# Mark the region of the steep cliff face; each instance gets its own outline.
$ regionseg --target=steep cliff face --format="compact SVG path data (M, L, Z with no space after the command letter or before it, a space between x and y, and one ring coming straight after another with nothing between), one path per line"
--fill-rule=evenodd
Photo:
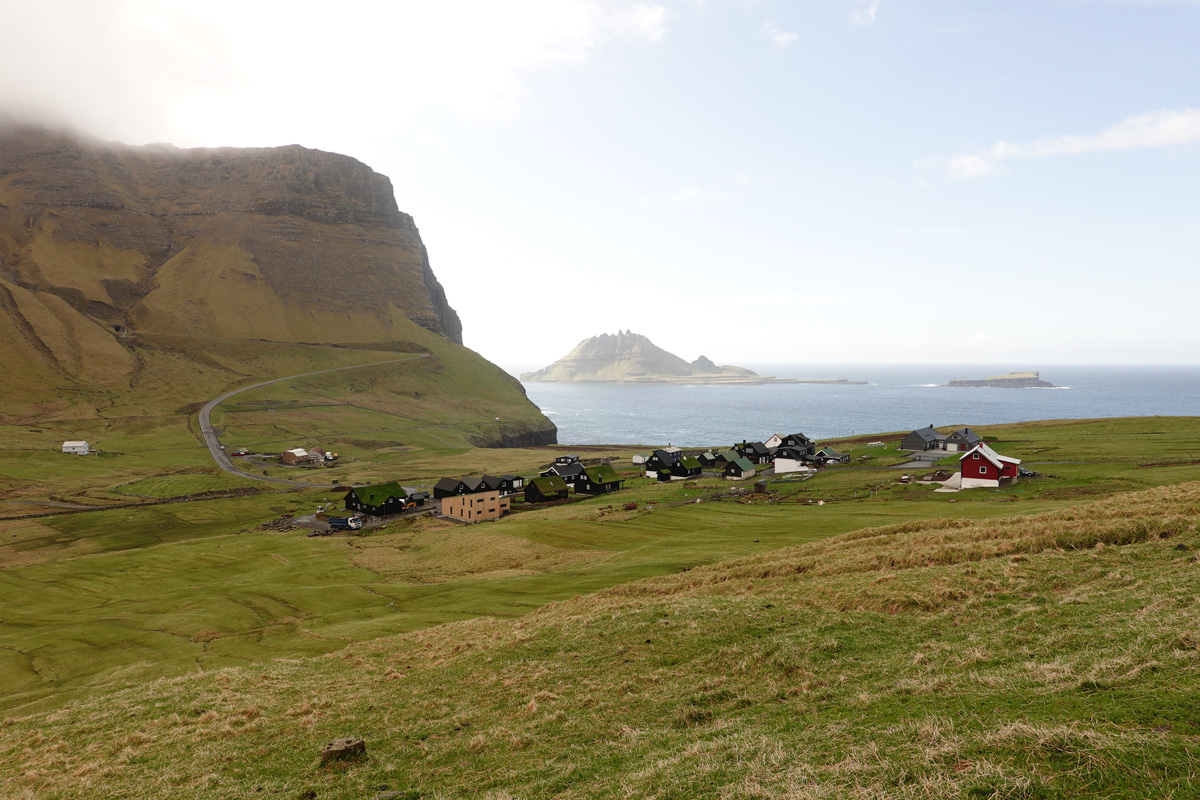
M133 147L94 143L34 129L0 129L0 278L29 290L57 295L90 320L147 332L227 335L269 329L271 340L332 342L387 340L387 322L398 314L461 344L461 325L432 271L413 218L397 209L390 181L353 158L299 147L181 150L167 146ZM326 324L331 314L342 318L337 326ZM248 307L254 308L254 320L245 318Z
M751 370L733 366L718 366L703 355L691 363L656 346L644 335L625 331L614 334L602 334L583 341L564 357L548 367L536 372L522 374L521 381L568 382L650 382L752 380L759 377Z
M554 426L527 400L518 384L461 344L462 326L433 270L413 218L398 209L390 180L351 157L299 147L183 150L168 146L129 147L0 121L0 366L0 419L14 421L132 404L151 409L175 409L241 380L301 373L311 364L334 365L346 351L413 352L429 354L428 365L406 367L365 402L373 408L417 420L434 417L420 408L451 386L463 419L476 407L481 419L503 418L508 431L487 436L491 443L507 443L507 432L522 440L554 441ZM415 408L400 403L401 396L420 398ZM368 358L350 352L345 359L359 364Z

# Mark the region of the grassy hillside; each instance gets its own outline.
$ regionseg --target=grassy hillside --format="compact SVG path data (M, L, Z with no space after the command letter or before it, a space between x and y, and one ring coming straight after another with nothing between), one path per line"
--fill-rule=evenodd
M546 607L517 620L477 619L360 644L323 658L283 661L160 680L49 712L6 719L0 771L16 797L372 797L386 787L406 797L930 797L1001 798L1196 796L1200 729L1200 631L1197 621L1200 484L1188 483L1007 519L922 521L871 529L629 584ZM321 769L317 757L325 741L350 734L366 738L369 757L349 765Z

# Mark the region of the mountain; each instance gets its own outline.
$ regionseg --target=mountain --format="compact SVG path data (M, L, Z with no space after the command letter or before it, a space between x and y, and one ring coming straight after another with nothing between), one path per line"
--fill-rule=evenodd
M0 123L0 351L0 395L8 421L36 419L51 414L78 414L135 399L160 407L206 399L202 393L253 378L269 378L304 371L312 347L335 348L347 358L354 351L424 353L437 363L413 368L401 393L410 396L467 370L467 394L485 398L479 410L489 420L503 412L514 436L553 440L553 425L527 400L517 382L462 345L462 325L433 271L413 218L398 209L390 180L351 157L301 147L181 149L166 145L132 147L10 123ZM337 353L322 353L322 366Z
M760 382L774 380L768 376L760 376L751 370L734 366L719 366L703 355L691 363L653 344L646 336L626 331L615 334L602 334L582 341L567 355L542 370L521 375L521 381L544 382Z

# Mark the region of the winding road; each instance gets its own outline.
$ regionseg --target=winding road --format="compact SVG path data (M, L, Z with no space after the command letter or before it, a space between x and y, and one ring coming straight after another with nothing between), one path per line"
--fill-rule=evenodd
M199 422L202 436L207 447L216 464L224 471L243 478L259 481L300 487L319 488L329 487L329 483L307 483L252 474L235 466L227 454L222 448L218 437L211 424L211 412L222 402L238 394L284 381L341 371L395 363L428 357L428 354L414 354L401 358L363 364L321 370L273 379L240 388L226 393L207 403L199 412Z

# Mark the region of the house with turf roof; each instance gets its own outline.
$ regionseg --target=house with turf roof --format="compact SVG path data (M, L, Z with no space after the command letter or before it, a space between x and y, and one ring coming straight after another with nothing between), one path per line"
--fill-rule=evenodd
M671 470L672 479L683 480L701 476L703 468L701 462L696 457L683 455Z
M726 464L723 471L723 475L726 480L742 480L752 478L756 475L756 469L754 465L749 459L739 456Z
M574 487L576 493L593 495L621 491L623 481L611 466L601 465L584 468L584 472L577 480Z
M531 479L525 486L525 503L539 503L567 499L569 488L565 481L557 475L548 475Z
M377 516L384 516L398 513L404 510L423 506L428 493L400 485L396 481L377 485L353 488L345 496L344 506L347 511L357 512Z

